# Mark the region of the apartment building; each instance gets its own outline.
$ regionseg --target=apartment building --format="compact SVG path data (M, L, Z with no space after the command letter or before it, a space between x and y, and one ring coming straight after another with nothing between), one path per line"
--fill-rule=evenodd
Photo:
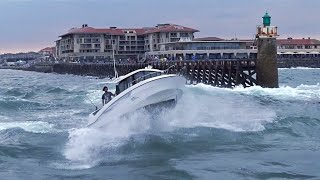
M290 37L291 38L283 39L278 39L277 42L278 49L320 49L320 41L315 39L307 38L298 39L294 39Z
M155 27L143 28L122 28L112 27L104 29L100 29L89 27L86 23L80 28L73 28L66 33L60 36L60 39L56 41L56 53L58 58L73 59L83 59L87 60L102 59L112 59L113 53L116 59L129 59L127 58L138 59L144 57L145 52L156 51L160 48L160 43L169 42L175 42L184 39L194 39L194 33L199 31L194 29L174 24L159 24Z
M244 58L257 58L257 50L249 47L251 47L253 43L251 40L251 46L249 44L248 41L236 40L226 40L215 37L207 37L205 38L199 38L192 40L182 40L176 42L172 42L160 43L160 51L146 52L146 56L152 58L150 59L157 58L165 58L171 60L177 60L181 59L185 60L208 59L221 59Z
M199 31L194 29L177 25L171 24L158 24L155 28L147 29L146 28L144 33L145 37L145 48L146 52L160 51L160 44L166 43L179 42L177 41L191 40L191 42L194 38L194 33Z

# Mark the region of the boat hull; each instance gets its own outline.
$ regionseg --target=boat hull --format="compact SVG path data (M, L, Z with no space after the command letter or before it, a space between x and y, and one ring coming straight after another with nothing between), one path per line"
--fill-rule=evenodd
M110 119L118 118L129 113L136 111L137 109L155 107L157 107L153 105L158 105L164 102L175 102L182 96L183 90L185 86L186 80L184 77L176 75L161 75L138 83L129 88L114 98L101 109L97 112L90 114L89 119L89 127L96 127L98 128L107 125Z

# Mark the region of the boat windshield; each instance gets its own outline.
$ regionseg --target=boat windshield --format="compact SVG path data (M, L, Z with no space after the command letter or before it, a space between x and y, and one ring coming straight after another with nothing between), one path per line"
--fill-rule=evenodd
M161 75L164 72L160 71L138 71L138 72L131 75L120 81L116 86L116 95L120 94L122 92L128 88L144 80Z

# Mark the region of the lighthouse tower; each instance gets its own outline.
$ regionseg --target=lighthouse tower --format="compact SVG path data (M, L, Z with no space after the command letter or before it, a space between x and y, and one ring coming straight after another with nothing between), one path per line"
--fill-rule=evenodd
M263 25L257 27L257 37L276 37L278 36L277 31L277 27L275 26L271 26L271 17L268 13L267 11L263 17L262 16L263 21Z
M262 17L263 21L263 25L257 27L257 35L256 33L257 41L258 57L256 66L257 80L257 84L263 87L270 88L275 88L279 87L278 78L277 52L276 36L277 37L278 36L277 31L277 27L275 26L271 26L271 16L266 12L264 16Z

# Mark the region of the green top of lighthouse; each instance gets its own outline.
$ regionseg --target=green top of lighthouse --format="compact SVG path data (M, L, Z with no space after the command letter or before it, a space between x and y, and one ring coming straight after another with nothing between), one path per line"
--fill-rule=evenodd
M271 24L271 17L268 13L267 11L263 17L262 16L263 20L263 24L266 28L266 26L270 26Z

